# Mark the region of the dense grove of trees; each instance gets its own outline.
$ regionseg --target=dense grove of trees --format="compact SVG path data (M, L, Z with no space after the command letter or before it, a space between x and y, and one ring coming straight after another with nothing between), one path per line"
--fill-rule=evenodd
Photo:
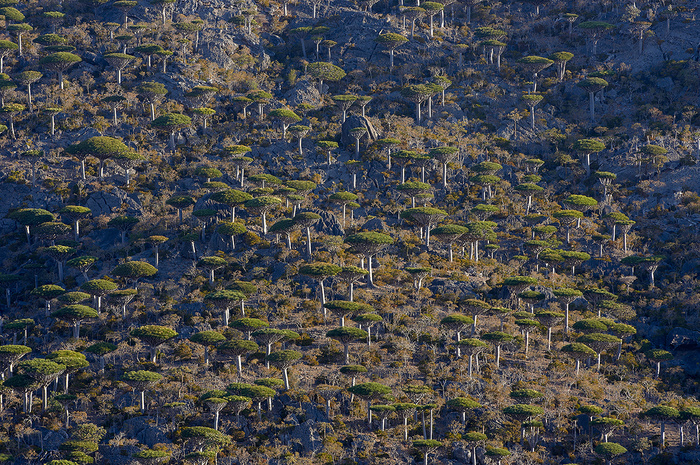
M2 304L0 324L0 462L25 464L473 463L698 463L700 459L697 340L698 185L692 177L699 149L697 51L676 46L696 22L692 3L620 5L549 2L509 3L471 1L247 2L219 5L161 0L66 0L60 3L0 1L0 98L4 223L0 241Z

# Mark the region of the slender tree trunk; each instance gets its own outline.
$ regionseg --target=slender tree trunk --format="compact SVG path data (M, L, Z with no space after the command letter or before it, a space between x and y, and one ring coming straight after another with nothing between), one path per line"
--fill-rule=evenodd
M665 422L662 421L661 424L661 442L662 440L661 447L664 448L665 446Z
M285 388L285 390L289 391L290 390L288 374L288 370L285 366L282 371L283 371L283 377Z
M372 262L372 255L368 256L368 283L370 287L374 287L373 279Z
M525 331L525 359L527 359L529 346L529 331Z

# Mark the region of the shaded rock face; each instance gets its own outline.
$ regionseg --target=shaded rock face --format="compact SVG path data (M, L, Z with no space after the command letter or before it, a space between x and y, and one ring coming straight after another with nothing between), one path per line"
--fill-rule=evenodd
M297 452L310 453L316 453L320 451L323 446L321 438L317 430L316 421L309 419L300 425L294 428L291 434L291 438L296 448L301 449Z
M159 443L167 443L168 439L162 429L148 424L143 418L133 418L125 421L120 430L125 433L130 437L134 437L138 439L140 443L145 445L150 448Z
M62 430L56 431L52 431L45 428L38 428L42 436L36 435L31 435L27 438L30 444L36 447L43 447L47 450L55 451L64 442L68 439L68 433Z
M4 235L13 231L17 228L18 223L11 219L6 218L10 211L19 208L42 208L54 212L63 206L62 200L58 195L46 190L34 190L28 185L24 185L6 182L0 183L0 198L3 200L0 203L0 229ZM8 173L4 173L0 172L0 178L4 178Z
M110 445L100 444L99 453L103 461L112 465L127 465L133 462L132 456L142 450L134 445L127 444L111 446Z
M112 247L120 241L120 232L115 228L108 228L104 230L94 230L89 233L87 237L91 238L98 247L103 250L106 250Z
M322 217L321 219L315 223L313 227L318 233L322 233L326 235L337 236L344 236L345 232L341 224L333 213L317 209L303 209L298 211L301 212L305 211L315 213Z
M371 434L364 433L360 433L355 436L352 442L352 447L362 451L370 450L377 442L377 438L375 435Z
M361 228L362 230L373 231L381 231L379 232L385 231L388 229L385 222L379 218L374 218L364 223Z
M318 86L307 79L303 78L298 80L294 88L288 91L284 96L290 106L297 106L303 103L312 105L315 107L321 105L322 101L321 96L318 90Z
M671 349L692 350L696 350L700 349L700 332L691 330L684 328L675 328L667 335L667 344Z
M271 63L270 55L266 51L262 45L259 37L239 31L234 32L230 31L222 34L220 30L217 31L213 30L207 30L202 33L198 51L204 58L218 65L227 69L237 69L239 67L235 59L231 55L237 51L245 52L247 50L238 50L244 47L251 52L249 53L256 58L262 69L267 69Z
M121 208L122 204L126 204L127 208L124 214L128 216L143 216L143 211L142 206L136 194L128 194L119 188L115 188L110 192L96 192L91 195L86 202L85 206L91 210L93 217L97 217L112 214L117 209Z
M361 140L361 144L369 144L379 139L379 134L368 118L356 115L350 115L342 125L342 129L341 142L343 146L347 146L351 144L354 146L355 140L350 131L355 128L360 127L364 127L368 130Z
M443 279L434 279L428 288L435 294L448 295L453 295L455 299L466 299L475 298L477 295L476 291L478 290L482 283L461 281L455 281Z

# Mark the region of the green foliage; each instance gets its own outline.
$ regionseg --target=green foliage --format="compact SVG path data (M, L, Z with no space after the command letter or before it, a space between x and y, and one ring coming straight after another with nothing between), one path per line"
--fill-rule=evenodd
M605 350L605 348L620 344L621 343L621 339L615 336L607 334L599 333L591 333L589 334L585 334L577 339L577 343L578 342L585 344L589 346L598 352Z
M236 384L232 384L227 387L227 390L241 396L250 398L254 401L261 401L275 396L276 392L275 390L265 386L257 385L249 385L242 383L238 383Z
M347 344L354 341L363 340L367 339L368 335L366 331L354 327L344 326L346 327L341 327L331 330L326 333L326 337L328 337L337 340L343 344Z
M65 306L51 313L51 316L55 318L65 320L71 322L79 321L92 318L97 318L98 314L97 311L88 306L77 304Z
M579 24L578 27L582 29L587 30L599 31L613 29L615 26L609 23L601 21L586 21Z
M117 349L117 345L105 341L101 341L88 346L84 351L93 354L102 356L108 353L112 352Z
M162 459L164 460L170 457L170 453L163 450L146 449L133 454L134 458L138 459L151 460L155 460Z
M542 407L526 404L517 404L503 408L503 413L507 415L512 416L517 419L522 419L531 418L540 415L544 414L544 409Z
M573 208L578 209L586 209L597 206L598 202L594 199L590 197L582 195L572 194L565 198L563 202L569 205Z
M337 81L345 77L346 73L342 68L327 62L315 62L308 65L307 70L310 76L317 80L328 81Z
M262 196L246 201L244 204L245 208L252 210L267 210L272 208L275 206L282 204L282 200L277 197L271 196Z
M645 356L650 360L657 362L661 361L665 361L673 359L673 354L667 351L660 349L652 349L645 352Z
M494 344L497 345L509 342L515 339L514 337L506 333L499 331L495 331L491 332L482 334L481 338Z
M278 120L286 124L291 124L295 122L301 121L301 117L298 116L294 111L287 109L282 108L280 109L271 110L268 114L269 118Z
M605 149L605 145L598 140L594 139L578 139L573 145L574 150L584 153L596 153L601 151Z
M28 376L43 384L43 383L48 381L62 373L66 369L65 365L51 361L51 360L37 358L22 362L18 365L22 372Z
M354 201L358 199L358 195L348 192L337 192L328 197L332 202L341 203L346 203Z
M408 41L408 39L402 35L395 33L386 33L378 35L375 41L381 45L381 46L391 50L394 49Z
M329 301L324 304L324 307L334 312L339 314L344 315L352 313L369 312L373 310L371 306L363 303L351 301L337 300L332 300L334 301Z
M353 394L365 399L376 399L381 397L385 395L391 394L391 388L385 385L379 383L373 382L367 382L352 386L347 388L348 391Z
M224 342L220 344L217 348L219 354L237 355L241 355L247 353L251 353L257 351L259 347L257 343L253 341L247 340L230 340Z
M65 289L60 286L52 284L46 284L48 285L43 285L36 288L31 291L31 294L38 296L47 300L50 300L64 293L65 293ZM4 326L7 328L7 325Z
M641 152L647 155L652 156L657 156L664 155L669 151L663 147L657 145L649 144L650 145L646 145L641 148Z
M440 324L449 328L453 328L457 329L464 328L471 326L474 322L472 318L468 316L459 314L453 314L445 317L440 320Z
M533 277L523 276L514 276L503 279L503 284L506 286L512 286L516 287L529 286L537 284L537 279Z
M361 365L345 365L338 370L345 375L354 376L358 374L365 373L368 371L367 368Z
M54 215L46 210L35 208L26 208L22 209L16 210L8 214L8 218L13 219L25 226L30 226L52 221L54 220Z
M226 340L226 337L222 334L216 331L210 330L205 331L201 331L194 334L189 338L191 341L202 345L213 346L218 344Z
M179 209L183 209L195 204L195 200L192 197L184 195L176 195L166 200L166 204L175 207Z
M362 232L346 237L345 242L357 248L373 248L393 244L394 240L387 234L376 232Z
M431 449L435 449L440 447L443 445L440 441L429 439L424 439L420 440L414 440L412 444L414 448L424 449L428 450Z
M609 459L625 454L627 451L627 449L621 445L617 443L611 442L606 442L598 444L595 449L596 454L597 454L609 460Z
M574 358L580 359L592 357L596 355L596 352L585 344L580 342L576 342L574 343L568 344L562 347L561 351Z
M31 348L23 345L15 345L9 344L0 346L0 359L5 360L10 360L17 359L31 352L32 350Z
M463 397L457 397L447 401L446 405L450 408L454 410L461 411L465 411L483 407L482 405L474 400L469 398Z
M602 89L608 86L608 82L602 78L594 77L588 77L578 83L578 85L588 92L597 92Z
M156 383L162 379L162 375L158 373L146 370L136 370L124 373L121 378L123 381L135 387L136 389L141 390L146 386L150 386Z
M312 277L316 279L325 279L329 277L337 275L342 269L341 267L330 263L318 262L302 265L299 269L300 274Z
M209 256L207 257L203 257L198 260L197 266L207 269L215 269L223 267L229 263L224 258L216 256Z
M149 81L138 83L135 89L136 93L147 98L148 99L152 99L159 96L164 96L168 92L164 84L157 82Z
M490 457L494 457L496 460L500 460L501 458L506 457L511 455L510 451L504 448L489 447L486 451L486 455Z
M149 277L154 275L159 271L154 266L142 261L128 261L128 262L118 265L113 269L111 273L113 276L131 279L137 279L145 277Z
M88 293L77 291L67 292L59 296L57 300L58 300L64 303L72 304L81 302L86 300L91 297Z
M117 289L118 286L113 282L108 280L100 279L88 281L81 285L81 289L86 292L90 294L99 295L103 295L113 290Z
M642 412L641 416L649 418L656 421L671 421L680 417L680 413L677 408L661 405L659 405Z
M282 350L280 351L272 352L266 359L274 366L281 368L285 368L290 366L301 358L302 353L294 350Z
M168 113L158 117L149 124L154 128L171 132L190 126L192 122L190 117L182 114Z
M47 55L39 60L39 64L47 69L59 71L65 71L71 66L82 61L82 60L79 56L69 52L57 52Z
M155 347L164 343L167 341L176 337L178 333L169 327L156 325L146 325L135 329L130 332L130 335L141 340L146 344Z

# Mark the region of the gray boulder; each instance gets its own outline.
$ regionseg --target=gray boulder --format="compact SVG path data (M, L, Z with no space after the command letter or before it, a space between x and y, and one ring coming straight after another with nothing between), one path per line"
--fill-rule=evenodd
M302 209L298 212L308 211L309 212L315 213L322 217L315 223L313 227L318 233L334 236L343 236L345 233L341 224L333 213L318 209L313 208L311 209Z
M343 147L355 144L355 138L351 135L351 130L358 127L363 127L367 129L367 132L361 140L361 145L368 145L380 138L378 132L368 118L356 115L350 115L342 125L341 143Z
M101 444L99 448L99 455L100 453L102 463L108 463L111 465L128 465L134 463L132 456L141 450L141 449L134 445L126 443L128 444L114 445Z
M378 218L373 218L362 225L361 229L369 231L378 231L382 232L388 230L386 223L382 219Z
M672 349L692 350L696 350L700 348L700 332L691 330L684 328L676 327L668 334L666 344Z
M371 450L377 441L377 436L373 434L364 433L360 433L355 436L353 440L352 445L353 449L360 451L367 451Z
M102 230L96 229L91 231L87 236L89 238L93 240L96 246L102 250L106 250L112 248L116 243L120 242L120 232L115 228L109 228Z
M31 444L37 447L42 447L46 450L58 450L58 446L59 446L68 439L68 433L64 430L52 431L42 427L38 428L38 430L42 435L30 435L29 440Z
M468 299L477 297L476 291L481 287L482 283L476 281L472 282L462 281L456 281L444 279L434 279L430 284L429 289L435 294L439 294L444 296L449 295L453 296L456 299Z
M317 108L322 102L321 96L318 90L318 86L305 78L303 78L298 80L295 86L284 95L284 97L290 106L297 106L303 103L312 105Z
M301 449L296 451L304 454L313 453L317 453L322 449L323 445L322 440L318 432L316 422L310 418L302 424L294 428L291 434L291 439L294 443L295 449Z
M11 232L17 227L17 223L13 220L6 218L10 211L19 208L42 208L53 212L59 209L63 206L60 196L51 192L46 189L33 189L28 185L17 184L8 182L4 182L0 184L0 198L2 198L2 202L0 202L0 229L3 234ZM0 179L4 179L10 173L4 172L0 172Z
M305 413L305 417L311 420L318 422L328 422L329 418L325 416L325 412L319 409L315 404L308 402L301 403Z
M97 217L111 214L116 210L121 208L123 204L126 204L126 211L123 213L128 216L142 216L143 212L142 206L137 194L128 194L124 191L115 187L111 192L102 191L91 194L84 206L90 208L93 217Z
M162 429L151 425L147 422L145 418L137 417L125 421L119 430L128 437L136 438L142 444L152 448L155 444L170 442Z

